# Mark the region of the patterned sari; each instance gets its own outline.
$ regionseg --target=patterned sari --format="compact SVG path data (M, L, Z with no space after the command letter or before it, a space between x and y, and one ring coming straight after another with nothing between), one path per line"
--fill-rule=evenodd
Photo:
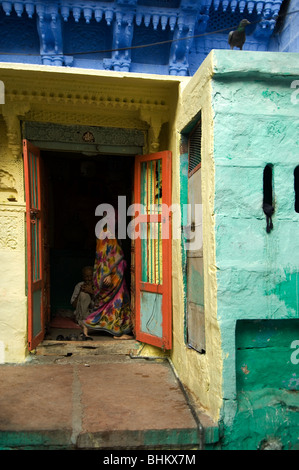
M126 262L124 258L123 252L116 239L103 238L105 239L97 239L96 254L93 279L94 285L94 307L93 312L83 321L88 329L92 329L108 332L115 336L120 336L124 334L132 334L132 326L129 294L124 277ZM107 276L110 276L111 282L107 287L103 281Z

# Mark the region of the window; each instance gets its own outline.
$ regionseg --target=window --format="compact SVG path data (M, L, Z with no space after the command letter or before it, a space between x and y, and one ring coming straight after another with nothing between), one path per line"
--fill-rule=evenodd
M295 199L295 210L298 214L299 212L299 166L297 166L294 171L294 181Z
M188 173L189 177L199 169L201 165L201 149L202 129L202 125L201 118L200 116L198 123L192 131L189 136L188 143L188 152L189 162Z
M188 200L190 212L188 223L189 233L187 253L187 299L186 322L186 339L188 346L200 353L205 353L205 322L204 299L204 268L203 245L202 220L202 183L201 164L202 124L201 115L199 115L193 128L190 132L188 136Z

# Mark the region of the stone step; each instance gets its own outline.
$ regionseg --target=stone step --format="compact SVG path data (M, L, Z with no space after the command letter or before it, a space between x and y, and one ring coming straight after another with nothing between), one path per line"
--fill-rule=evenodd
M130 449L195 449L202 448L202 437L187 401L173 372L167 361L158 362L141 359L131 359L128 355L114 355L100 356L100 361L96 360L96 356L89 356L89 363L80 361L81 355L68 357L36 356L26 365L1 366L0 397L0 449L84 449L111 450ZM43 363L44 358L50 363Z
M136 354L141 344L134 340L112 340L90 341L67 341L45 340L35 349L36 355L47 356L57 356L86 355L95 355L99 356L104 355L125 355Z

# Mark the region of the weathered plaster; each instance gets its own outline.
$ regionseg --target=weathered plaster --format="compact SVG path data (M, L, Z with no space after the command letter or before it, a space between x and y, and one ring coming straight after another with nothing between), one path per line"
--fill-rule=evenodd
M215 182L215 221L217 284L217 311L222 340L223 368L223 395L224 403L222 414L226 436L222 447L259 448L264 439L283 436L282 445L297 446L295 435L283 429L285 420L289 420L293 427L299 421L291 411L293 405L285 398L280 402L278 397L283 384L273 386L277 368L285 370L286 377L297 373L293 367L291 375L287 362L282 361L281 352L275 343L271 351L255 349L256 362L244 363L242 371L236 370L236 361L240 355L236 345L237 338L236 327L238 320L277 320L298 318L298 296L299 246L297 237L299 218L294 209L294 170L298 163L299 106L292 103L292 81L299 76L299 61L291 54L256 53L226 54L216 50L213 85ZM267 164L273 164L274 213L273 220L274 228L270 234L266 233L266 219L262 209L263 199L263 171ZM241 378L248 375L247 401L239 394ZM255 376L255 386L264 390L264 395L252 392L249 384ZM262 424L254 433L250 428L258 417ZM295 326L289 341L298 337L298 326ZM246 426L246 413L254 415L253 421ZM298 387L291 397L298 403ZM253 334L251 348L255 348L256 339ZM243 443L236 443L242 434ZM282 331L282 338L286 338Z
M0 290L1 302L0 310L1 326L0 340L4 345L4 349L3 362L19 362L24 360L27 346L26 342L27 338L27 302L25 294L25 274L24 265L25 257L24 234L24 207L20 205L15 205L13 209L0 205L0 247L1 259L0 270L1 286Z
M298 318L298 270L299 266L297 233L298 215L294 210L294 169L298 164L298 108L291 100L291 82L299 75L298 60L294 66L294 55L262 53L229 53L214 51L206 60L189 84L182 84L176 123L177 148L175 154L179 155L180 134L201 109L203 120L202 180L205 276L206 355L201 355L193 350L188 350L183 340L185 327L183 309L185 301L184 277L185 253L177 250L177 257L182 256L182 273L176 273L174 268L174 285L182 287L173 293L174 345L171 357L181 380L197 401L221 427L223 448L260 448L265 445L274 445L271 436L283 435L281 445L293 448L297 446L293 430L298 428L298 417L291 411L297 409L298 398L295 392L291 401L287 390L279 402L279 386L266 389L268 381L273 382L277 363L270 354L260 355L260 361L266 360L265 375L260 377L259 386L268 390L266 394L248 391L249 402L245 406L242 394L238 394L240 373L236 368L237 353L236 338L237 321L243 319L287 319ZM269 236L266 232L266 220L262 209L263 195L263 169L268 162L274 165L274 194L275 202L274 229ZM180 180L182 186L188 184L185 173L186 155L183 151L181 155ZM266 424L253 432L256 417L246 426L247 413L251 413ZM174 189L174 202L180 190L181 203L187 199L183 187ZM298 385L296 371L292 370L292 378L286 367L289 378L284 380ZM291 422L290 431L284 430L285 420ZM298 330L294 328L292 340L297 338ZM256 405L250 405L250 399L257 400ZM238 442L238 435L242 436L242 442ZM246 366L241 374L247 374Z
M0 127L0 251L0 276L1 280L0 293L1 302L0 307L0 341L2 353L0 358L0 362L22 362L26 356L27 344L27 300L25 290L25 252L24 235L25 207L24 198L22 161L16 158L10 148L5 120L0 120Z
M159 150L171 149L173 156L173 204L183 203L186 193L186 154L180 152L181 134L201 109L203 122L202 185L206 352L201 355L185 345L185 280L184 272L185 254L180 240L173 240L173 347L171 359L181 380L200 406L215 420L222 424L222 446L228 448L236 444L241 429L243 442L240 447L255 448L279 431L293 448L296 443L285 428L284 419L291 420L291 430L295 436L297 418L292 413L297 406L298 389L290 391L283 390L283 403L277 400L278 394L267 383L273 384L277 363L273 361L272 350L265 352L254 372L244 351L240 354L237 348L240 337L236 330L238 320L285 320L298 318L298 275L299 269L298 214L294 210L294 186L293 171L298 162L299 104L293 105L291 82L299 77L299 57L291 54L253 53L242 51L213 51L192 79L138 76L127 74L79 70L64 71L54 68L0 64L0 70L7 85L7 106L15 105L12 119L4 118L0 123L2 131L9 125L16 136L16 118L55 123L101 125L143 129L153 136L144 152L159 145ZM25 359L26 351L26 327L25 256L23 178L19 163L21 159L9 134L7 138L0 136L1 169L9 174L17 189L18 201L6 201L1 207L1 217L13 217L16 223L5 224L17 230L12 238L5 230L0 245L3 295L0 322L0 359L15 362ZM273 164L275 205L274 228L270 234L266 234L266 221L262 208L262 171L267 163ZM250 389L251 380L244 379L260 368L265 376L256 375L260 388ZM242 396L244 389L247 396L256 401L254 408ZM284 377L285 383L296 383L298 373L295 377ZM255 419L268 424L254 429ZM146 354L155 355L160 353L145 347ZM265 356L268 366L265 371L260 367ZM163 125L166 113L168 117L167 126ZM255 417L247 423L248 414ZM160 126L162 137L155 128ZM151 111L157 119L152 122Z
M201 109L203 124L202 159L202 189L203 211L203 236L204 270L205 281L204 285L206 342L206 354L200 354L194 350L188 348L183 340L185 336L184 326L185 316L184 307L185 299L183 272L179 272L174 282L179 288L174 289L173 315L174 321L174 346L172 354L172 360L184 385L192 392L199 406L208 411L214 420L218 420L222 401L221 394L222 369L221 340L217 317L217 296L214 221L214 169L213 146L213 112L211 100L211 79L213 71L213 55L211 54L202 65L189 84L182 84L177 114L176 128L177 132L177 145L176 154L179 155L180 134L198 114ZM181 257L181 251L178 247L178 257L184 260L184 250ZM187 178L184 178L183 184L187 185ZM183 170L185 160L183 155L182 166Z

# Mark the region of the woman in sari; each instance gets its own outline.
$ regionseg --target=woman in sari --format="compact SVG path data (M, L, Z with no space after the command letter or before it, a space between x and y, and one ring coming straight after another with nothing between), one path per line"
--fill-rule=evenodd
M130 303L129 295L124 276L126 265L123 252L116 238L108 238L109 231L106 236L97 239L96 250L96 254L93 277L94 289L94 307L93 311L83 322L83 330L85 335L88 336L88 330L94 330L107 332L113 335L114 339L132 339L132 325Z

